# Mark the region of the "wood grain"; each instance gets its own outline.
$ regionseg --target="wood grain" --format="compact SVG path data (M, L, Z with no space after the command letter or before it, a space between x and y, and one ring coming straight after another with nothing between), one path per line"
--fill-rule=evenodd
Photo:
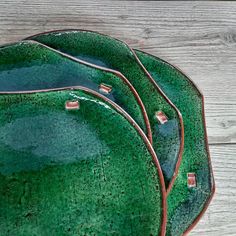
M0 5L0 44L16 41L35 33L56 29L77 28L100 31L126 41L133 47L144 50L162 58L178 66L192 78L204 93L205 101L207 128L217 188L216 195L206 214L190 235L236 235L236 180L235 176L236 166L236 160L235 156L236 150L236 2L171 2L139 1L87 1L69 0L65 1L59 0L42 1L30 0L1 0Z

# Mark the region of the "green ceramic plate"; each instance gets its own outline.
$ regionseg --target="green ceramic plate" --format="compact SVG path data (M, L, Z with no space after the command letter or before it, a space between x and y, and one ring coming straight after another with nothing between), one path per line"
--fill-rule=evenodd
M131 83L140 95L147 112L151 126L152 134L153 146L158 156L163 172L167 189L169 190L172 185L177 173L183 148L183 130L182 117L175 107L162 92L139 61L131 49L124 43L108 36L93 32L84 31L80 31L59 31L40 34L29 38L47 45L53 48L78 58L94 64L120 71Z
M164 179L155 154L147 138L131 117L115 104L92 90L78 88L74 90L48 91L33 93L0 95L0 235L22 236L43 235L149 235L164 235L165 225L165 194Z
M150 135L150 127L146 112L142 102L135 90L126 78L119 73L110 70L92 66L89 64L76 59L71 58L36 42L26 41L0 47L0 91L18 91L35 90L75 86L85 86L105 95L108 98L114 101L131 115L149 137Z
M203 98L202 94L190 79L179 70L161 59L147 54L140 51L135 52L143 64L161 88L177 107L180 111L183 117L184 123L185 135L184 152L178 175L173 187L170 192L167 199L168 207L168 214L167 235L178 236L188 232L197 222L206 209L214 193L215 188L208 147L205 123Z

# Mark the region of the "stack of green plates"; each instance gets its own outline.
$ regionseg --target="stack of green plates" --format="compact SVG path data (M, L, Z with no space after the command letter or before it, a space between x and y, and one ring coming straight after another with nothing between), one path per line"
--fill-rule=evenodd
M204 113L203 96L194 83L178 69L159 58L138 50L131 49L126 43L103 34L81 30L66 30L43 33L33 36L19 42L0 47L0 236L63 236L82 235L146 236L157 235L177 236L187 234L197 223L211 201L215 188L208 148Z

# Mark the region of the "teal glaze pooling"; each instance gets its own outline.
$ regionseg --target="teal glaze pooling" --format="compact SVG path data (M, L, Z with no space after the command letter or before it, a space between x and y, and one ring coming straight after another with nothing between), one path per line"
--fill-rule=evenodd
M167 235L177 236L188 232L198 221L208 205L214 193L215 188L207 141L207 136L205 128L203 101L203 96L190 79L177 69L166 62L158 58L140 51L135 50L137 55L143 64L168 97L173 101L180 111L184 119L185 137L184 152L178 175L173 187L170 192L167 199L168 207L168 214ZM195 173L197 187L193 188L188 188L187 181L187 173Z
M36 90L74 86L85 86L98 92L99 92L99 84L104 83L112 86L112 91L108 94L103 94L108 98L114 101L123 108L133 117L148 136L149 136L149 123L147 122L146 113L143 109L142 103L135 90L131 88L129 84L118 74L100 69L72 59L36 42L26 41L0 47L0 91L21 91Z
M153 146L158 156L164 175L167 188L171 185L173 180L177 173L177 166L182 154L183 140L183 129L182 118L180 114L174 106L165 96L138 61L135 55L129 47L124 43L108 36L93 32L78 30L72 31L67 30L45 33L29 37L29 39L34 40L60 51L89 62L92 63L119 71L130 81L139 94L146 109L150 123L152 132ZM162 111L168 118L168 122L160 125L155 116L157 111Z
M162 218L165 217L165 193L164 180L157 159L151 146L141 129L119 108L112 103L89 90L78 89L74 90L53 91L33 93L0 95L0 218L0 235L25 236L38 235L164 235L165 223ZM65 101L77 100L80 104L80 110L65 110Z

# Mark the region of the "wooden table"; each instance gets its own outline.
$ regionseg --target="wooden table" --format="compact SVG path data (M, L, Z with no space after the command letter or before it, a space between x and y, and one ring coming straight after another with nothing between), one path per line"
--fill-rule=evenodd
M0 0L0 44L16 41L35 33L56 29L71 28L77 28L95 30L108 34L126 41L133 47L141 49L158 56L178 66L192 78L204 93L205 97L207 127L217 190L213 201L203 218L190 235L216 236L221 235L236 235L236 172L236 123L236 2L181 2L127 1L51 0Z

